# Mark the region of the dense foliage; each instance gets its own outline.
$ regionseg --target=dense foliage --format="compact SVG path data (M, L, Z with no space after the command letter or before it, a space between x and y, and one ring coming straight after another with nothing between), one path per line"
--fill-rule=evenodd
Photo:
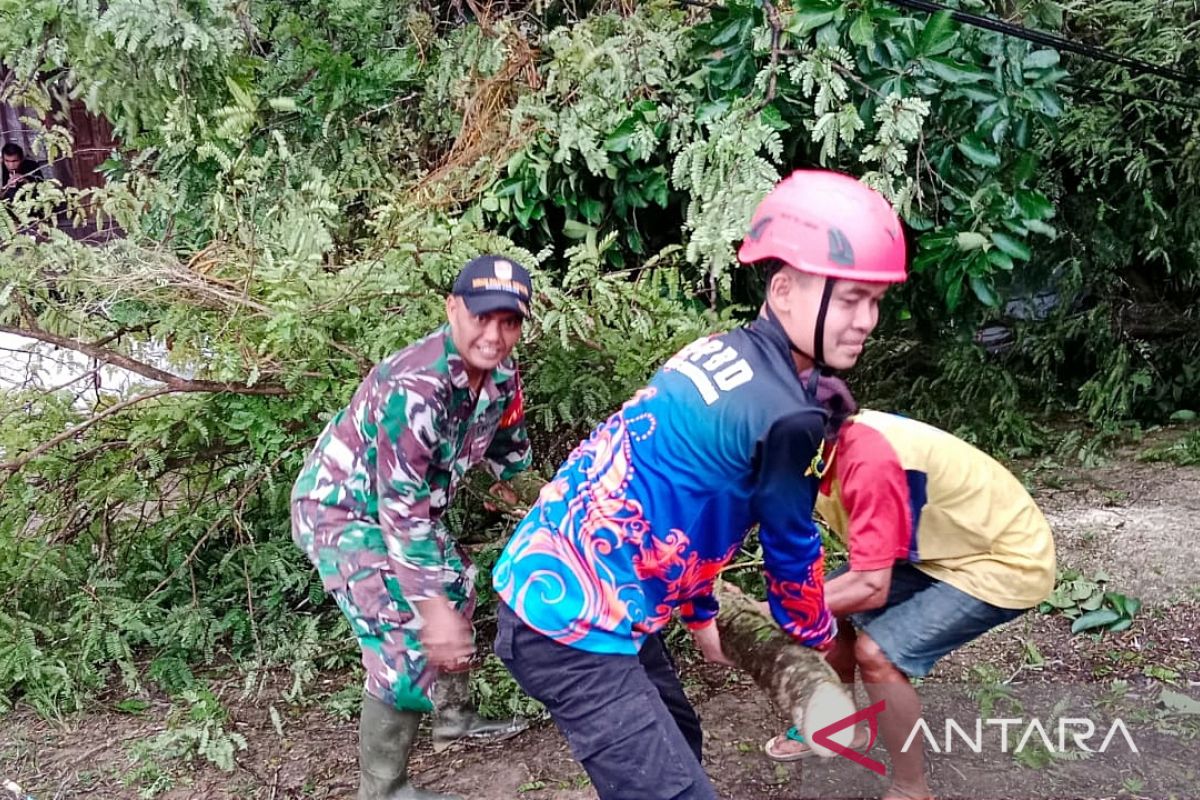
M918 240L914 279L891 298L888 317L856 387L871 404L900 407L1001 449L1045 447L1038 411L1076 410L1092 423L1162 419L1200 391L1196 305L1199 272L1197 102L1169 81L1074 58L1015 39L874 1L510 3L488 15L407 0L191 0L176 3L31 1L0 10L3 99L51 112L69 94L112 121L124 144L104 166L109 185L89 192L38 184L0 218L0 328L133 370L144 383L121 398L40 377L0 400L0 705L21 698L44 711L76 707L112 677L134 692L151 683L172 693L194 688L193 668L232 657L254 681L267 666L288 666L292 696L300 695L316 670L356 660L310 571L288 536L288 486L314 436L372 363L435 325L451 278L466 258L483 250L506 252L536 269L539 317L521 350L540 469L547 472L587 427L622 401L666 355L695 335L743 319L756 304L755 277L733 268L733 248L758 197L792 167L819 164L859 174L898 204ZM1157 62L1195 66L1200 39L1194 8L1123 0L1092 3L1069 18L1050 0L1003 6L963 0L959 7L996 12ZM46 223L56 207L113 219L126 235L100 248L75 242ZM499 523L469 501L451 519L465 537ZM1003 322L1013 339L996 355L972 342L981 326ZM43 138L52 154L71 149L70 131L49 112Z

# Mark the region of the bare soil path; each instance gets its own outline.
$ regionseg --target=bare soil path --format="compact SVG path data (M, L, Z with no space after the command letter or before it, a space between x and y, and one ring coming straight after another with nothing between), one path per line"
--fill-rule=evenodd
M1032 613L978 641L940 664L929 685L979 686L982 691L1012 684L1041 683L1107 686L1119 678L1151 705L1163 688L1200 697L1200 469L1142 463L1125 453L1099 468L1040 475L1037 495L1056 531L1061 564L1091 575L1102 569L1110 578L1108 588L1143 598L1147 607L1127 632L1102 637L1070 636L1068 619ZM0 719L0 777L18 781L36 800L138 798L157 780L160 799L225 798L349 800L355 796L355 722L334 717L324 704L292 708L269 691L252 702L237 702L239 688L232 679L220 697L232 715L229 727L249 742L228 774L203 763L164 765L160 771L133 763L130 747L167 729L170 702L163 697L135 716L114 710L119 697L103 698L91 712L62 720L43 720L22 708ZM683 676L706 726L706 766L722 797L740 800L823 797L879 797L881 778L841 758L777 766L759 752L760 743L780 729L780 717L745 677L700 663L683 653ZM437 756L422 749L414 765L420 784L459 793L470 799L584 800L596 797L555 729L545 722L513 740L498 745L455 749ZM1200 797L1199 715L1179 717L1189 725L1164 725L1162 713L1138 731L1156 753L1141 764L1149 770L1179 770L1185 788L1170 794L1139 793L1147 782L1135 772L1113 776L1109 790L1086 797ZM1018 786L1054 787L1056 777L1092 768L1086 762L1038 767L1009 760L967 776L950 756L932 754L931 770L948 797L1051 797L1044 789L1018 790ZM344 676L323 679L326 695L343 688ZM281 714L278 728L270 714L271 705Z

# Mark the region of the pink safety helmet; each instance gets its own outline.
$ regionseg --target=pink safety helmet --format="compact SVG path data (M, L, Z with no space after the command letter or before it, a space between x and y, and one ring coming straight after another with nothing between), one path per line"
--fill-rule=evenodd
M747 264L769 259L777 259L800 271L832 278L881 283L898 283L907 280L907 259L905 239L898 214L883 196L851 176L827 170L797 170L777 184L760 203L754 212L749 231L738 253L739 261Z

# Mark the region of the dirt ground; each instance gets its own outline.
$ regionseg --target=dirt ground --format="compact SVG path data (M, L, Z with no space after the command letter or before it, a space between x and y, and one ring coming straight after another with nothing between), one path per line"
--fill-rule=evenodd
M1107 588L1142 598L1147 605L1130 630L1106 637L1072 636L1065 618L1031 613L945 659L922 689L971 689L973 697L1011 687L1044 685L1107 688L1116 679L1155 711L1130 724L1144 754L1136 765L1127 765L1098 781L1098 761L1032 765L1007 758L965 772L958 757L931 753L931 772L944 797L983 798L1048 797L1200 797L1200 710L1170 715L1153 703L1164 688L1200 698L1200 469L1141 463L1126 453L1097 469L1035 474L1038 498L1056 531L1060 563L1091 575L1101 568L1111 576ZM135 765L129 748L166 729L170 702L162 697L134 716L113 708L120 697L102 698L89 713L62 720L42 720L24 708L0 718L0 777L18 782L35 800L134 798L159 779L160 799L224 798L349 800L356 795L356 723L334 717L324 703L294 708L269 691L252 702L237 702L240 687L232 680L219 695L233 717L229 727L248 741L230 773L202 764L167 764L159 773ZM682 676L704 722L706 766L722 797L740 800L834 797L879 797L883 780L859 766L840 758L782 765L767 760L758 747L779 730L781 718L757 689L738 673L702 664L683 653ZM475 799L526 798L533 800L583 800L596 797L553 725L543 722L508 743L454 749L434 757L426 742L413 763L418 784ZM1070 793L1073 777L1109 787L1087 794ZM344 676L322 679L323 693L332 694L345 684Z

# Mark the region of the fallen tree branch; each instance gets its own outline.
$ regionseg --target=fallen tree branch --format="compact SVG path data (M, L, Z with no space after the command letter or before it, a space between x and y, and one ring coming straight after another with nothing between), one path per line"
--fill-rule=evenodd
M55 334L33 326L25 328L0 324L0 333L9 333L43 342L82 353L102 363L118 367L146 378L166 384L168 391L208 393L227 392L254 395L279 396L289 394L289 390L282 386L274 384L247 385L231 382L187 379L106 348Z
M44 443L13 460L0 465L0 473L4 472L15 473L31 461L62 443L78 435L104 419L138 403L172 392L171 388L163 387L128 398L105 409L79 424L57 435Z
M192 562L209 539L225 521L239 513L243 504L249 497L274 471L279 464L295 450L294 447L285 450L241 490L227 512L219 514L197 541L185 558L172 572L163 578L160 582L142 601L147 602L159 593L186 568L190 569ZM313 437L302 443L306 445L317 437Z

